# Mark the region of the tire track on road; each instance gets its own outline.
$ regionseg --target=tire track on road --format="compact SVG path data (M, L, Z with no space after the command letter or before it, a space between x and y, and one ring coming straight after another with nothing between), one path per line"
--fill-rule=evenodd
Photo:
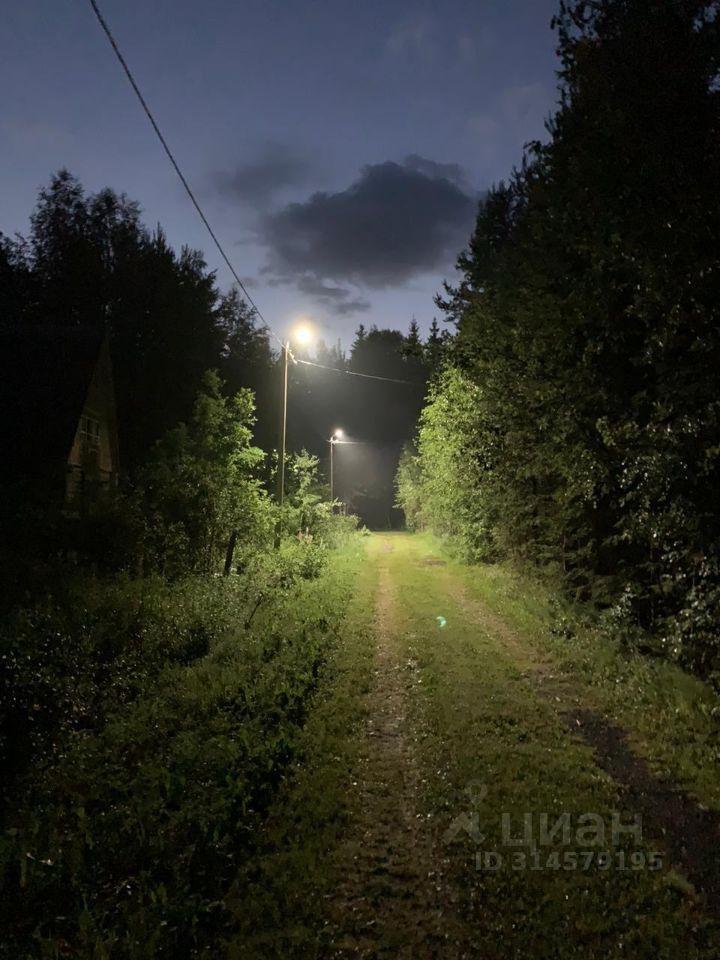
M328 905L331 931L330 958L389 957L410 960L459 960L471 957L468 932L456 915L457 897L445 872L447 853L432 821L422 811L426 783L416 749L421 720L410 720L408 706L411 669L401 639L395 589L386 550L381 560L376 615L376 661L373 686L368 697L369 716L366 732L366 747L352 788L357 791L357 817L337 860L338 886Z
M667 852L669 865L690 880L700 897L715 915L720 914L720 858L716 855L720 842L720 814L701 805L671 782L655 775L644 758L636 754L629 745L627 732L598 711L590 695L531 646L523 642L517 633L483 604L468 596L467 589L450 571L442 569L449 596L485 631L499 638L505 651L521 670L523 677L537 695L550 705L574 737L592 748L595 763L617 783L624 804L642 816L644 834L655 839Z

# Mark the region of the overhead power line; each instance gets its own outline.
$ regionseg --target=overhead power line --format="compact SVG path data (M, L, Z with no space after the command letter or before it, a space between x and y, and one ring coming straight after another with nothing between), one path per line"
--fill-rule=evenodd
M375 375L371 375L341 368L333 367L306 360L300 359L293 357L294 362L327 370L337 373L374 380L424 388L424 384L414 381L384 377Z
M282 347L283 342L263 316L231 262L201 207L159 127L116 41L95 0L88 0L96 17L129 81L163 148L186 192L230 272L263 325Z
M289 347L266 320L235 269L213 229L172 152L129 67L116 41L95 0L88 0L91 7L151 125L187 194L221 256L248 302L252 307L261 323L282 348L286 349L294 362L329 370L339 373L368 379L414 386L424 386L416 382L372 375L331 367L305 360L298 360L292 353Z

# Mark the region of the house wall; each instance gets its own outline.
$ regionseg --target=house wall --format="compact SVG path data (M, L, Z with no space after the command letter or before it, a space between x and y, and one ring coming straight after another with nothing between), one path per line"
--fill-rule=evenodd
M119 468L115 398L111 364L107 337L101 348L67 461L66 482L66 500L73 501L86 496L92 498L117 485Z

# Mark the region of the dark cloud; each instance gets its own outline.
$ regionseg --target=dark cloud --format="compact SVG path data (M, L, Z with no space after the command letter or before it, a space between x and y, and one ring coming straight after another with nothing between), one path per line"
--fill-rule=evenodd
M261 209L266 208L278 193L288 189L307 186L313 173L311 163L291 148L277 143L269 143L252 159L237 166L233 172L223 172L216 176L217 185L223 194L249 206Z
M316 193L303 203L292 203L261 218L260 235L269 251L268 274L309 287L311 280L319 292L313 295L350 307L352 295L337 284L348 283L362 287L379 289L401 284L424 272L446 269L467 242L475 219L477 200L466 183L461 168L454 164L440 164L413 154L402 163L386 162L364 167L358 180L339 193Z
M273 273L271 267L265 267L260 272L264 276L266 285L271 287L288 286L294 286L302 293L331 308L335 314L344 315L367 311L371 308L371 304L351 289L331 284L322 280L312 273L279 276Z
M405 157L404 167L417 172L432 179L446 179L460 187L465 192L469 194L472 192L464 171L460 165L449 163L438 163L416 154L412 154Z
M358 296L353 296L352 292L345 288L331 285L319 279L315 275L307 274L296 280L296 285L300 291L333 308L335 313L348 315L369 310L371 305L368 301Z

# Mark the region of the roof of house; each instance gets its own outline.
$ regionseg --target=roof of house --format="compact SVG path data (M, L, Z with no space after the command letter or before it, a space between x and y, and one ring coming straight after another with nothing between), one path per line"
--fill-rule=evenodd
M69 455L104 337L104 331L57 325L26 325L12 330L0 330L0 448L3 458L15 475L35 474L66 460Z

